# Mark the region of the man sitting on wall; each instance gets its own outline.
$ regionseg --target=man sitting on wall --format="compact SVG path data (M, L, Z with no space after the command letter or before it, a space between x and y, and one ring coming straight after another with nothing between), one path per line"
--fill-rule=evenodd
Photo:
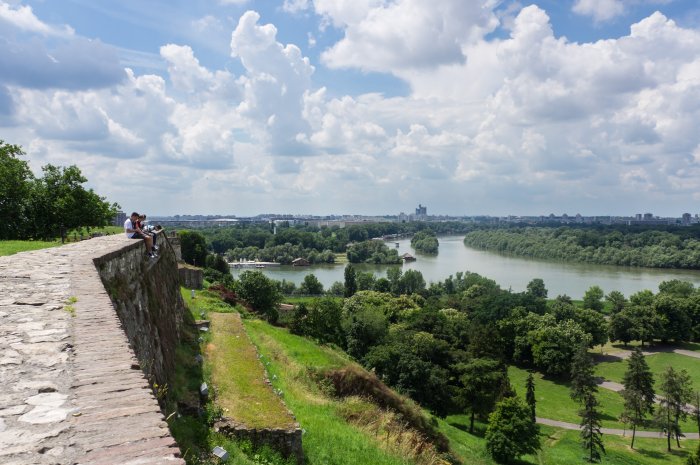
M153 239L152 237L146 234L138 227L137 222L139 218L139 214L137 212L133 212L130 217L125 221L124 226L125 232L127 237L133 239L142 239L145 241L147 253L150 258L156 258L152 251Z

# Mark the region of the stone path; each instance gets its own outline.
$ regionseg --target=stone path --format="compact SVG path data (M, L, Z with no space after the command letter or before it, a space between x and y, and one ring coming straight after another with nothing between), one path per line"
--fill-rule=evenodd
M55 248L23 253L0 258L0 432L0 463L8 465L45 464L184 464L146 380L137 363L92 261L93 257L104 255L128 247L143 247L140 243L118 236L108 236Z
M543 418L537 417L536 420L537 423L569 430L580 430L580 425L572 423L565 422ZM663 432L649 431L643 431L637 430L636 435L638 437L653 438L664 438L665 436ZM601 432L604 434L624 436L631 433L631 430L627 430L608 428L601 428ZM698 433L685 433L685 439L699 439Z

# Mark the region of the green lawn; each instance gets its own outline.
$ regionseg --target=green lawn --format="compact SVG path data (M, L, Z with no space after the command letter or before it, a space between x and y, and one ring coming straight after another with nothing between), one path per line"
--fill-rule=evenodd
M60 241L19 241L14 240L10 241L0 241L0 256L12 255L20 252L36 250L59 246L62 245Z
M564 381L552 380L545 378L539 373L534 372L534 377L537 402L537 416L545 418L578 424L581 420L577 413L580 408L570 397L569 383ZM622 399L619 394L605 389L600 389L597 398L600 404L599 408L602 414L603 427L624 429L624 425L617 420L622 412ZM525 385L528 374L526 370L511 366L509 372L511 384L521 398L525 398Z
M607 453L600 464L609 465L684 465L689 451L694 451L697 446L697 441L686 440L682 442L683 450L674 449L671 453L666 452L666 441L662 439L636 438L634 451L629 448L630 437L604 435L603 439ZM555 428L540 425L542 449L536 454L522 457L522 461L514 462L518 465L555 465L586 464L585 453L581 447L578 431ZM443 420L438 420L439 430L449 438L453 449L466 465L497 465L485 451L485 441L482 437L485 425L477 424L478 435L468 434L469 417L465 415L449 416Z
M645 357L650 369L654 375L656 384L663 371L670 365L676 370L686 369L694 385L694 390L700 390L700 359L698 359L683 355L671 353L657 353ZM615 361L613 362L602 362L596 365L596 374L603 377L608 380L621 383L627 368L627 361Z

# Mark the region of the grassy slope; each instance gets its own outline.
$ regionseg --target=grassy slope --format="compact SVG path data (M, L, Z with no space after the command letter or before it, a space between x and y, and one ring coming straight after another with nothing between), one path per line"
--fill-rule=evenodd
M325 396L309 378L307 371L310 366L314 369L339 368L352 362L338 352L317 345L307 339L292 335L286 331L269 325L259 320L245 320L244 324L251 338L263 355L274 386L282 390L285 401L294 413L305 432L303 438L304 448L309 464L400 464L406 461L381 449L379 444L357 428L349 424L338 412L341 403Z

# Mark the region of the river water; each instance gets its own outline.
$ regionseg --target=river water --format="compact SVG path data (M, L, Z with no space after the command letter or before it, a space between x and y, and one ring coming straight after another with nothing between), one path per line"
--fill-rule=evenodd
M503 255L471 248L464 245L462 236L439 237L439 253L435 256L418 254L410 245L410 239L399 240L399 256L407 252L417 257L416 261L400 265L403 270L412 269L420 271L428 283L440 281L459 271L470 271L494 280L504 289L511 289L515 292L524 291L528 283L534 278L542 278L551 298L564 293L575 299L580 299L591 285L598 285L607 293L613 290L618 290L628 297L635 292L646 289L656 292L661 281L677 279L693 282L696 286L700 285L700 271L639 268L549 261ZM313 273L327 289L334 281L344 281L344 265L315 265L307 267L283 266L266 268L261 270L272 279L291 281L299 285L306 274ZM384 276L389 265L356 265L357 270L373 272L377 276ZM242 270L232 269L235 278ZM395 242L389 242L388 246L395 247Z

